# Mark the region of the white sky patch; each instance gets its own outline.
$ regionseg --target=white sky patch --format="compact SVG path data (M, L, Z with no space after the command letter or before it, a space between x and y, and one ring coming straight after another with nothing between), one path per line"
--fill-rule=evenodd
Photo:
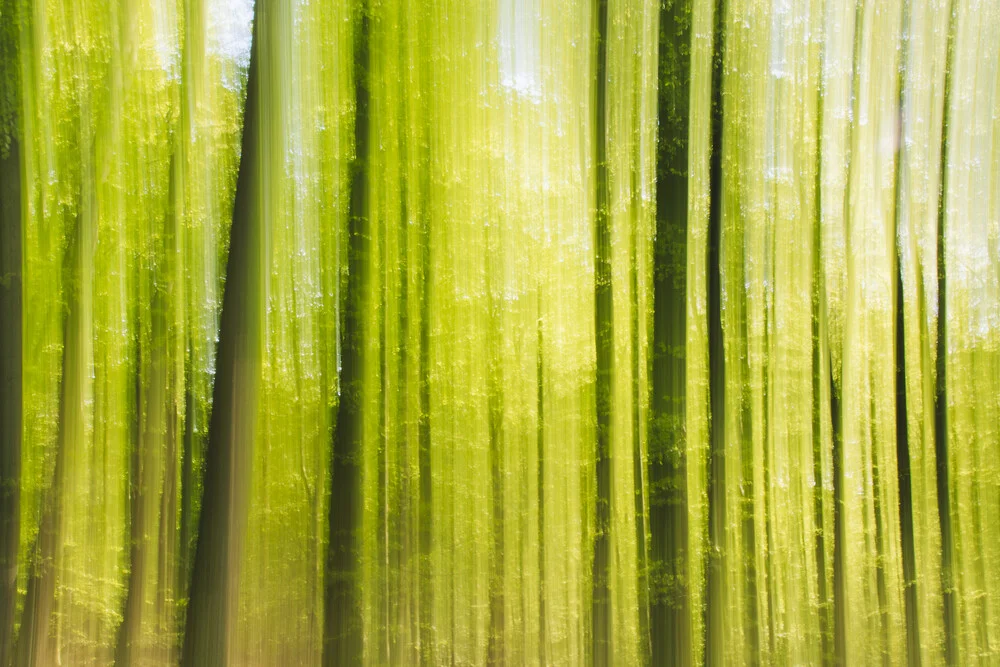
M177 15L175 10L168 2L162 1L152 4L153 33L155 37L155 49L163 68L171 79L180 75L179 68L180 57L177 45Z
M249 65L252 30L253 8L253 0L209 0L206 9L208 43L207 47L210 52L233 61L242 69L246 69Z
M533 99L541 98L539 43L540 8L538 0L500 0L498 4L498 20L497 37L501 86Z

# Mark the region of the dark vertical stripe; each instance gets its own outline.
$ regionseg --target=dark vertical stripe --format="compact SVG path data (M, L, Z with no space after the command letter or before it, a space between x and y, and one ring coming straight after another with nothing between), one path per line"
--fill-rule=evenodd
M726 61L726 0L716 0L714 15L712 81L709 233L707 258L708 298L710 426L708 477L708 550L706 554L706 604L704 612L705 642L705 663L712 667L725 663L724 630L724 586L726 507L725 432L725 365L723 341L721 302L721 262L723 187L722 159L723 155L724 69Z
M329 541L326 578L325 629L323 647L323 663L326 667L359 664L363 658L361 604L361 594L358 584L360 557L359 536L363 422L364 340L364 317L369 300L367 294L370 245L370 227L367 208L367 177L369 154L369 45L370 15L367 0L360 0L356 13L354 36L354 84L355 102L354 135L355 155L350 168L350 199L348 239L348 277L343 307L341 389L334 432L329 517Z
M596 168L595 267L596 415L596 449L595 454L596 492L592 608L592 656L594 667L605 667L612 664L614 657L610 592L611 524L611 441L610 437L613 365L613 299L611 267L611 239L609 177L607 155L608 73L608 0L595 0L596 34L596 130L595 134Z
M947 288L946 237L949 133L950 129L950 105L954 59L954 47L957 17L956 0L948 3L949 12L940 154L937 233L936 245L938 297L935 404L934 416L938 506L942 546L942 575L943 615L945 638L945 658L948 665L957 665L959 661L957 629L958 615L953 567L954 559L954 543L951 512L950 470L947 425Z

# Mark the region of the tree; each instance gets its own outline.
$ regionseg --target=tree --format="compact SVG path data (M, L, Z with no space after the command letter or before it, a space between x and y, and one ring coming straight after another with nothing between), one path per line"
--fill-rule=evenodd
M947 218L948 194L949 127L957 13L956 0L948 1L949 15L945 68L940 160L937 231L936 240L938 310L937 314L936 375L934 409L934 434L937 471L937 493L941 538L941 569L943 602L945 658L948 665L958 664L958 614L953 567L955 553L951 511L951 494L948 441L948 394L947 390L948 352L946 224Z
M659 21L657 174L656 189L656 237L654 250L652 372L651 379L649 476L650 498L650 562L652 663L658 665L687 665L692 659L692 645L688 583L688 521L686 423L686 390L688 157L691 21L691 0L668 0L660 3Z
M368 303L368 260L370 237L367 203L367 166L369 155L369 9L367 0L360 0L356 10L354 37L354 88L355 98L354 143L355 153L350 169L350 192L348 242L348 274L343 313L340 386L341 390L334 429L331 468L331 489L329 511L329 542L326 562L323 655L323 664L328 667L360 663L362 658L360 593L358 584L361 462L364 411L363 404L364 337L363 314Z
M0 330L0 666L9 664L13 647L20 535L20 510L22 414L22 239L21 170L19 134L20 83L18 50L20 11L20 0L6 0L0 4L0 17L4 25L0 28L0 320L4 323Z
M725 659L723 636L724 578L726 551L726 532L725 389L726 378L722 324L721 262L723 213L722 200L724 191L722 167L723 145L723 100L724 68L726 64L726 0L716 0L714 12L714 36L711 92L712 104L709 188L710 194L709 229L707 260L708 282L709 384L710 400L708 495L708 551L706 557L705 660L707 665L722 665Z
M245 536L260 370L263 288L262 259L264 224L258 195L263 181L260 146L260 112L263 101L260 89L261 33L266 27L271 2L259 0L255 5L241 149L221 317L215 382L205 464L202 507L199 520L182 657L184 667L228 666L237 609L239 573Z
M613 664L612 609L609 587L611 552L611 430L613 363L613 297L611 248L610 198L607 147L608 123L608 0L596 0L596 112L595 141L596 163L595 270L596 412L596 499L592 587L592 649L594 666L601 667Z

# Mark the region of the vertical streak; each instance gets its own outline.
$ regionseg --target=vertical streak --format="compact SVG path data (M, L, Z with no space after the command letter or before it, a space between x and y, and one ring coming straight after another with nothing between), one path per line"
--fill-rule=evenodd
M902 43L898 89L899 119L897 127L895 174L894 238L897 246L896 261L897 267L894 306L896 317L896 362L895 385L896 449L903 576L906 632L907 662L910 667L921 667L921 657L914 533L912 480L907 406L904 289L904 251L900 218L902 207L902 167L906 149L903 138L908 119L904 95L910 45L910 0L903 0L901 37Z
M948 0L949 14L947 39L939 174L940 180L936 242L938 298L936 357L936 377L934 411L935 449L937 472L937 493L941 538L943 617L945 637L945 660L949 666L958 664L957 605L953 568L954 552L950 502L950 479L947 425L947 329L946 230L948 183L948 161L952 75L957 11L957 0Z
M710 426L708 492L708 548L706 560L705 654L705 663L710 666L722 665L725 661L724 632L723 624L725 592L724 588L726 511L725 500L725 366L722 329L721 256L723 206L722 160L723 150L723 89L726 58L726 0L716 0L713 32L714 40L712 76L712 96L709 233L707 258L710 379Z
M16 606L20 534L22 418L22 337L23 333L21 164L16 111L9 127L0 128L0 319L4 323L0 330L0 546L0 665L7 665L12 659ZM4 2L0 11L8 25L2 28L0 55L4 60L0 65L0 103L7 102L16 107L20 97L17 90L17 78L7 68L17 68L17 18L7 15L15 6L15 2ZM1 145L5 139L10 140L7 146Z
M840 389L837 384L833 367L832 346L828 343L828 360L833 458L834 496L834 569L833 576L834 598L834 663L839 667L847 666L847 599L844 543L847 535L844 520L845 505L844 488L845 483L844 462L843 422ZM854 121L857 117L857 95L859 60L861 45L861 20L864 13L865 0L859 0L855 8L853 43L851 96L851 114L849 122L846 155L847 182L844 199L844 209L845 239L850 240L850 192ZM848 352L846 346L841 356L841 384L844 380L844 367L847 363ZM851 290L852 262L849 256L846 260L848 267L847 290Z
M652 391L650 409L649 463L651 659L653 665L690 665L692 661L688 548L687 435L685 425L686 398L687 266L688 209L691 28L692 8L690 0L660 2L658 37L658 119L656 185L656 228L653 285Z
M834 664L840 667L845 667L847 642L846 631L844 552L845 528L844 524L843 471L843 455L841 401L833 370L831 346L827 343L827 368L829 377L830 407L830 415L832 434L834 505L833 590L834 636Z
M367 175L369 155L369 8L367 0L358 0L354 39L354 82L355 104L354 133L355 153L351 168L348 250L348 277L343 309L341 391L334 434L329 515L329 542L327 558L323 653L323 666L360 664L363 655L360 589L358 585L360 550L359 534L362 457L364 372L364 338L363 323L367 299L370 234L367 206Z
M505 629L505 570L504 447L502 428L503 414L503 397L500 373L500 346L497 333L499 329L498 298L497 289L490 282L499 272L488 266L487 273L490 327L489 340L490 344L488 376L489 390L488 397L489 461L492 499L491 516L491 529L492 547L490 553L489 591L490 607L488 650L488 664L498 666L506 664ZM495 261L499 251L495 246L486 261Z
M637 570L638 634L640 642L640 654L644 663L651 658L651 640L649 632L649 617L648 552L646 528L646 504L645 461L643 457L641 399L643 391L640 371L639 260L639 225L641 202L638 192L639 182L641 133L639 109L642 97L640 93L642 67L637 65L634 83L635 97L632 104L630 166L630 242L629 249L630 305L631 395L632 408L631 421L636 549L637 553Z
M823 459L822 396L824 365L824 345L829 345L825 315L825 279L822 254L822 147L824 91L823 79L821 76L817 93L816 170L815 177L816 207L813 225L812 248L813 275L812 298L812 368L812 396L813 490L815 549L817 568L820 631L822 640L822 660L824 665L832 665L832 635L831 602L827 588L824 513ZM819 70L823 71L822 59L824 51L820 49L821 62Z
M543 665L547 664L546 655L546 642L547 638L546 623L545 511L545 429L544 396L543 339L543 321L540 311L537 320L537 340L536 363L537 370L536 391L537 415L536 442L538 466L537 473L538 543L539 590L538 594L539 616L539 662ZM539 290L539 312L541 309L541 294Z
M81 213L83 196L77 203L76 214L64 259L63 272L67 306L62 315L63 344L59 402L59 424L52 481L43 493L40 521L35 541L31 549L32 561L13 663L17 667L28 667L43 663L51 658L48 654L49 627L55 601L57 552L61 544L63 504L68 449L78 445L83 431L83 390L85 320L83 252L85 246L83 225L86 214Z
M596 4L596 134L595 139L596 169L595 267L596 417L596 449L595 453L596 495L593 573L592 628L593 667L604 667L613 664L612 609L610 594L611 522L611 431L613 355L613 300L611 266L611 235L607 146L608 84L608 0L595 0Z

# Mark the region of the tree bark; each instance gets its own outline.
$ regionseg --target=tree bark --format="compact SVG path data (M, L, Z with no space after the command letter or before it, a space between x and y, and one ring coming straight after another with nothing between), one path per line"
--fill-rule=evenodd
M708 281L709 377L710 405L708 491L708 551L706 555L705 661L706 665L715 666L725 663L723 611L726 594L724 588L724 572L726 552L725 384L725 364L723 342L721 289L722 199L724 195L722 167L723 142L723 90L726 55L726 0L716 0L714 14L713 64L711 90L712 95L709 234L707 260Z
M354 33L355 155L351 167L347 285L343 309L341 387L333 444L329 517L329 542L326 565L323 663L326 667L360 664L363 653L360 591L358 584L360 560L359 527L364 408L364 341L363 320L368 301L367 295L370 234L367 206L367 175L369 152L369 9L367 0L360 0Z
M652 364L650 414L649 461L651 656L653 665L676 666L690 665L692 657L691 616L688 582L688 539L686 410L687 252L689 105L690 86L691 0L661 0L659 18L657 175L656 188L656 236L654 250Z
M5 24L0 29L0 156L0 322L4 322L0 329L0 667L6 667L12 659L17 595L18 560L20 540L20 506L23 397L22 379L23 320L22 270L23 218L21 195L20 127L19 24L21 14L18 0L4 0L0 5L0 16Z
M957 12L956 2L952 0L949 4L949 13L941 138L940 169L941 186L939 191L936 251L937 261L938 304L936 354L936 377L934 413L938 508L941 534L943 611L945 636L945 658L948 665L959 664L957 626L959 621L953 569L954 543L951 516L950 474L947 424L947 335L946 226L947 216L949 132L950 106Z
M10 663L13 648L20 532L21 448L22 436L22 348L23 340L21 171L19 143L15 132L11 132L9 147L0 156L0 319L4 324L0 328L0 666Z
M184 667L224 667L230 663L230 647L237 611L239 574L246 527L259 379L263 280L261 266L263 223L257 195L262 185L259 139L261 31L271 4L268 0L258 0L255 7L239 172L237 181L219 336L216 373L205 463L203 494L194 559L182 657Z
M595 0L597 52L596 71L596 127L595 140L596 162L595 270L596 416L596 448L595 452L596 498L592 587L592 657L594 667L606 667L613 664L614 655L610 593L611 525L611 434L613 359L613 292L611 264L611 234L609 181L607 152L608 60L608 0Z

